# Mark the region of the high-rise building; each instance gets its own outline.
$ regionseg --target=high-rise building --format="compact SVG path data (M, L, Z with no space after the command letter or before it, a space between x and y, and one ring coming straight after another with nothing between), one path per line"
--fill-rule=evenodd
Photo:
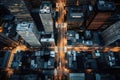
M68 25L67 28L70 29L77 29L75 28L80 29L80 25L81 27L84 21L84 14L83 7L81 6L75 6L73 7L68 7L67 10L68 11L67 16L67 21Z
M116 23L112 25L108 28L102 32L103 41L104 41L106 46L107 46L119 40L120 40L120 28L119 24L120 26L120 21L116 22Z
M95 6L93 11L92 11L91 15L88 19L87 18L86 25L88 29L93 29L93 30L102 28L100 29L102 29L106 27L107 26L102 26L104 25L108 24L107 25L111 23L113 21L108 21L108 20L112 15L116 8L115 4L112 2L108 2L104 0L100 0L97 2L97 6Z
M40 39L39 33L36 28L34 24L32 23L28 23L22 22L24 23L19 23L17 26L17 31L20 36L30 45L33 47L37 47L40 46L39 37Z
M53 32L53 25L52 12L52 6L50 2L49 1L45 1L41 3L40 9L40 13L39 13L43 26L46 33L50 33Z
M33 20L29 12L29 11L26 6L24 2L24 0L1 0L1 3L8 7L8 8L13 15L18 19L16 20L20 22L23 21L33 21Z

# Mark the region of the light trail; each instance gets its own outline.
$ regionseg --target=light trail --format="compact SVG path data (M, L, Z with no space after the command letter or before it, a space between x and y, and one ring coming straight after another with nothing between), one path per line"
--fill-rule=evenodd
M1 25L0 28L0 32L3 32L3 29Z
M82 51L91 51L91 52L95 50L101 50L102 52L106 52L110 51L115 52L120 52L120 47L98 47L90 46L92 47L84 46L78 46L80 47L76 46L67 46L68 51L69 50Z
M58 78L57 79L55 74L54 80L63 80L63 79L65 72L69 72L68 71L65 67L65 62L66 64L65 57L65 53L64 48L66 47L67 43L67 39L65 37L65 32L67 31L66 27L67 28L64 22L64 16L66 13L65 9L64 8L65 4L65 0L58 0L56 4L59 4L57 5L58 9L57 7L59 14L59 15L58 19L57 24L59 24L59 32L58 39L59 37L57 45L58 49L58 52L56 58L57 56L57 62L58 60L57 64L58 63L57 69L55 69L58 74L57 75Z
M28 48L24 45L19 45L10 52L12 53L16 53L16 52L21 50L24 51L28 50Z
M105 47L103 51L106 52L110 51L115 52L120 52L120 47Z

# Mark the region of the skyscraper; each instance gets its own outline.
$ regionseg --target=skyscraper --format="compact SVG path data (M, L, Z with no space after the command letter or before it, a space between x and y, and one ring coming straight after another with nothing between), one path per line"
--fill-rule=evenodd
M111 2L103 0L99 0L96 4L98 5L96 6L95 6L92 12L92 15L87 19L86 23L87 29L94 29L92 30L99 29L103 29L107 27L104 25L109 24L113 22L107 20L112 16L112 15L116 8L115 4L113 3L115 2Z
M68 27L66 28L71 29L80 29L80 26L82 26L84 21L84 11L82 11L86 9L83 9L83 6L75 6L73 7L68 7L67 10L68 11L67 16Z
M23 0L1 0L1 3L8 7L8 8L12 14L16 17L17 21L21 22L22 21L33 21L33 20L30 14L28 9L27 8Z
M45 1L41 3L40 9L40 13L39 13L43 26L46 33L50 33L53 32L53 25L52 12L52 6L50 2L49 1Z
M112 25L108 28L102 32L103 41L104 41L106 46L107 46L113 43L118 40L120 40L120 28L119 24L120 26L120 21L116 22L116 23Z
M40 46L39 37L40 39L39 33L36 28L37 27L33 27L36 26L32 23L26 23L24 22L17 25L17 31L20 36L31 46L34 47L39 47Z

